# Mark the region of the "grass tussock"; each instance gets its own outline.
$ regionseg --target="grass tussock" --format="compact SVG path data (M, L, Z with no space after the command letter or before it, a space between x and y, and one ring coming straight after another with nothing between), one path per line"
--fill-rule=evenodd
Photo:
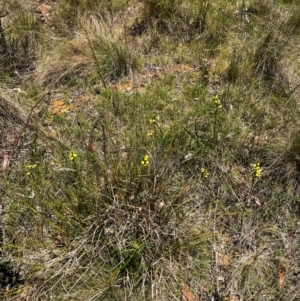
M1 57L0 61L2 72L12 76L16 71L21 72L25 72L34 68L34 63L41 46L45 44L44 35L45 33L34 14L26 9L26 7L20 6L13 14L8 11L4 11L6 15L5 17L1 18L0 34L1 38Z
M25 4L16 0L3 7L10 13L0 18L0 62L1 66L0 113L1 122L0 157L2 168L0 180L0 293L4 300L178 300L195 301L228 300L298 300L300 295L298 284L299 265L298 244L300 149L298 97L299 61L295 53L299 40L297 1L210 2L206 1L101 1L65 0L53 5L45 22L36 14L37 3Z

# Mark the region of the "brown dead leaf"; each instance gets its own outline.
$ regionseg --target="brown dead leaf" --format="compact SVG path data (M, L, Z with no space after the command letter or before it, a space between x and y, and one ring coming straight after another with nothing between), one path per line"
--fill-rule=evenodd
M64 239L63 236L62 236L58 233L53 233L52 236L52 238L56 247L61 247L65 245Z
M183 286L182 284L181 295L181 301L196 301L196 300L195 296L188 286L184 284Z
M252 195L251 198L251 200L255 203L257 207L262 207L262 204L260 200L257 196Z
M6 172L7 168L8 169L10 159L9 161L9 155L6 153L5 153L3 158L2 165L2 171L5 172Z
M291 232L286 233L286 237L290 237L295 238L297 237L297 233L295 231L291 231Z
M92 142L88 142L87 145L87 150L91 152L97 152L97 148L96 147Z
M50 137L55 138L57 138L57 133L53 130L52 130L48 133L47 133Z
M52 100L51 103L51 111L54 115L63 113L67 112L73 108L73 105L67 104L64 101L60 100Z
M284 266L280 263L278 269L278 277L279 289L282 290L284 285L284 274L285 270Z
M47 3L45 3L41 4L41 5L37 7L36 12L43 14L41 15L46 15L50 13L52 11L52 7L51 6L46 4Z
M260 144L262 144L268 142L268 138L269 140L268 136L263 136L265 137L261 136L254 136L254 138L253 138L255 143Z
M230 255L224 253L218 252L216 252L216 257L217 265L221 270L226 271L230 267L231 263L231 259Z

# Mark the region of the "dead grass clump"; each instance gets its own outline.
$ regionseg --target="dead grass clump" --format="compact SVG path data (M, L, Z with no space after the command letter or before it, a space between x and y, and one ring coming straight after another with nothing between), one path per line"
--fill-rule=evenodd
M42 86L46 86L50 85L55 86L61 84L69 84L73 85L81 80L84 75L87 75L87 67L92 65L91 60L91 52L89 48L88 44L86 40L83 36L80 36L71 40L67 43L64 41L57 45L52 51L47 53L45 61L41 60L37 67L35 75L38 79L38 85Z
M103 1L83 0L67 0L59 3L55 14L53 19L53 23L54 23L58 32L63 35L72 35L83 26L81 18L87 15L91 16L95 16L96 18L104 20L106 23L112 25L115 21L118 22L116 19L116 15L118 15L123 11L127 4L127 2L122 0L111 1L107 0Z
M81 20L85 25L81 29L81 33L71 39L67 43L63 41L55 46L51 53L47 53L47 57L46 61L41 60L37 68L37 74L40 85L56 85L61 84L74 85L78 83L82 84L87 83L97 83L98 80L104 86L109 82L131 74L135 70L139 67L139 61L137 56L133 50L122 41L122 36L114 36L112 32L102 20L97 20L93 17L84 16Z

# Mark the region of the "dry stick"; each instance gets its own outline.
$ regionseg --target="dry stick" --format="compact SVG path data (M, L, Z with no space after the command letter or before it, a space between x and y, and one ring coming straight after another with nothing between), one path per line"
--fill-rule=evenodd
M289 90L288 97L289 99L293 93L299 88L300 84L300 83L298 84L290 91Z
M92 151L93 145L93 134L94 130L98 127L99 124L101 126L102 136L103 140L101 154L102 152L104 164L105 170L104 174L105 176L105 180L107 183L107 175L106 173L108 164L107 159L107 154L108 152L107 147L107 143L108 143L106 123L104 119L104 114L102 113L101 112L95 121L89 134L87 146L89 148L90 146ZM99 153L98 156L99 158Z
M5 231L5 229L3 219L3 213L4 205L2 204L0 204L0 258L1 260L4 255L3 248L4 243Z

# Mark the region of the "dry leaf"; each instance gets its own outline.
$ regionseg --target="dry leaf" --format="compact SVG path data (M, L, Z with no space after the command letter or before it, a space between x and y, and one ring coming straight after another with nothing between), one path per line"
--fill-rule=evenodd
M278 270L278 277L279 289L282 290L284 285L284 273L285 269L283 265L280 262Z
M57 133L55 131L51 130L52 131L48 133L49 136L53 138L57 138Z
M93 152L97 152L97 148L96 147L93 143L89 142L87 144L87 150Z
M45 3L41 4L41 5L37 7L36 12L43 14L41 15L46 15L50 13L52 11L52 7L51 6L46 4L47 3Z
M74 107L72 106L74 105L66 104L64 101L60 100L52 100L51 103L51 111L53 115L67 112Z
M230 255L224 253L218 252L216 252L216 260L217 266L223 271L227 271L231 264L231 259Z
M262 206L260 199L256 196L252 195L251 198L252 202L253 200L257 206L260 207Z
M9 156L8 154L4 154L2 165L2 170L4 173L7 169L9 165Z
M196 301L196 299L193 293L187 285L182 285L181 294L181 301Z
M51 235L53 236L52 237L54 241L54 243L57 247L61 247L66 245L65 244L63 236L59 235L61 234L55 233Z
M285 236L295 238L297 237L297 233L294 231L293 232L289 232L285 234L287 235Z

